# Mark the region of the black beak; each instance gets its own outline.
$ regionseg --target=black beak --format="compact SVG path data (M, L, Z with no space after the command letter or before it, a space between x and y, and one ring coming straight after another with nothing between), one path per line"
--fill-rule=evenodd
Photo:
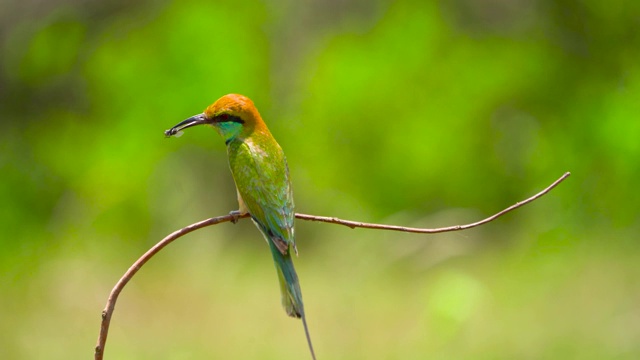
M184 129L197 125L206 124L210 122L207 118L204 113L202 113L191 117L181 122L170 129L164 132L165 136L168 137L174 136Z

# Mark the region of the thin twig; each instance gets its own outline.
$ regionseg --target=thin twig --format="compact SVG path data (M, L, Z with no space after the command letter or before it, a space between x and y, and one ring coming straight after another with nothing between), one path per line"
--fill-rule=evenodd
M161 250L172 242L180 237L198 229L208 226L231 221L235 222L240 218L248 217L248 214L237 216L230 214L204 220L193 224L172 233L151 248L134 263L121 278L114 287L110 294L105 308L102 313L102 320L98 342L95 348L95 352L94 356L95 360L102 360L110 323L117 299L124 287L145 263Z
M235 222L239 219L249 217L249 214L241 215L230 214L204 220L185 227L172 233L151 248L136 261L119 280L110 293L106 306L102 313L102 319L98 341L95 350L94 359L99 360L103 359L110 322L119 295L125 286L145 263L161 250L175 240L191 232L201 228L226 222ZM571 175L568 171L542 191L525 200L519 202L483 220L470 224L431 229L416 228L351 221L332 217L317 216L298 213L295 214L296 218L303 220L323 222L342 225L352 228L363 228L418 233L439 233L469 229L489 222L544 195Z
M533 201L547 193L571 175L567 172L546 188L538 193L525 200L519 202L487 218L480 221L464 225L457 225L446 227L430 229L424 228L416 228L391 225L387 225L371 223L367 223L345 220L334 217L329 217L301 214L297 213L295 217L303 220L323 222L342 225L352 228L362 228L397 231L415 233L439 233L463 230L479 226L492 221L501 216L515 209Z

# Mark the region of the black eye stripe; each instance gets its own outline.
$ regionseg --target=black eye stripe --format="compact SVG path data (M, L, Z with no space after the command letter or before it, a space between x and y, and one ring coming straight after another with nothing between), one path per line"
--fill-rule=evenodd
M233 122L243 124L246 122L240 118L240 117L228 114L221 114L213 118L214 121L219 123L224 122Z

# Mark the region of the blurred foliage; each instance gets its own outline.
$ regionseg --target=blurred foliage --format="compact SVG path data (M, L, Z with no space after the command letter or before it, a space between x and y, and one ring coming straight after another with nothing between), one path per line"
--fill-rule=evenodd
M198 112L223 94L235 92L251 96L288 156L299 212L411 226L437 227L476 221L537 192L568 170L573 176L547 196L491 224L465 232L426 236L349 229L325 224L296 223L300 257L296 261L317 353L320 359L384 359L417 358L456 359L637 359L640 355L640 197L637 186L640 181L640 3L631 1L461 0L450 2L390 1L181 1L147 2L54 0L45 2L6 0L0 5L0 172L0 359L83 359L90 357L98 332L100 310L117 279L140 254L172 230L211 216L224 214L237 207L223 142L208 128L195 128L180 139L165 139L161 131ZM173 244L150 262L122 293L113 321L105 357L116 359L163 358L299 359L308 357L302 326L282 312L270 256L257 231L248 222L203 229Z

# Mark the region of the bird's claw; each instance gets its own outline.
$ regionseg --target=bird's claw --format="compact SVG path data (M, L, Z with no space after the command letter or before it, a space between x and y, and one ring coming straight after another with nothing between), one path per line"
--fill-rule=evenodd
M231 222L234 224L236 224L242 215L240 211L236 210L229 212L230 217L231 215L232 217Z

